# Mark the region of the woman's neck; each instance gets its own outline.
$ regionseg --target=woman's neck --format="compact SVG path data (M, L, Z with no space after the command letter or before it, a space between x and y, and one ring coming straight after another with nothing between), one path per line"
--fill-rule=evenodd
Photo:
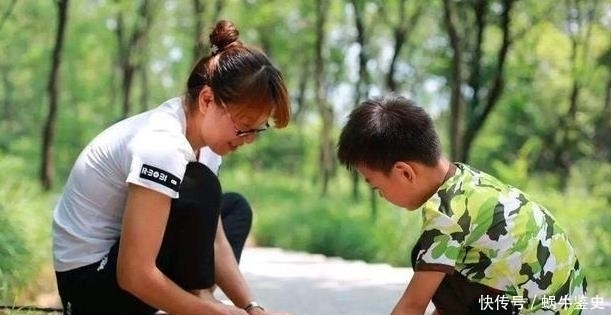
M191 146L196 157L198 157L200 148L205 146L199 134L199 128L198 124L197 113L191 112L186 104L182 107L184 108L186 125L185 136L187 140Z

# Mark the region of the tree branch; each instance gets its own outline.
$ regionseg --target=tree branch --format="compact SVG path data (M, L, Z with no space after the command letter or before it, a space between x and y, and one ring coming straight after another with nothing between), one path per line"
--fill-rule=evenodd
M14 8L17 1L18 0L12 0L7 9L2 16L2 17L0 20L0 31L1 31L3 26L10 16Z

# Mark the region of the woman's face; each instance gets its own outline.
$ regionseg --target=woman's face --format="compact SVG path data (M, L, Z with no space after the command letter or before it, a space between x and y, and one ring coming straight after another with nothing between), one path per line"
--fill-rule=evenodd
M225 155L236 150L243 145L251 143L256 139L257 134L267 129L270 113L260 112L239 111L239 104L225 104L215 96L210 87L206 86L200 91L198 99L198 108L188 115L187 126L187 138L195 150L196 149L207 145L214 153L221 155Z
M206 144L214 152L220 155L225 155L234 151L243 145L251 143L254 141L259 133L267 129L268 125L269 114L261 114L256 117L251 117L233 114L224 104L218 104L212 102L209 107L200 128L202 136Z

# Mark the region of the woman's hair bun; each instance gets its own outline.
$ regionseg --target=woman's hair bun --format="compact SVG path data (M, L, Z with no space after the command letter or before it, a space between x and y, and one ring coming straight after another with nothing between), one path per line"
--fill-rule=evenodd
M223 20L219 20L209 36L210 44L212 48L212 53L213 55L220 51L222 51L234 43L238 43L239 32L235 26L231 21Z

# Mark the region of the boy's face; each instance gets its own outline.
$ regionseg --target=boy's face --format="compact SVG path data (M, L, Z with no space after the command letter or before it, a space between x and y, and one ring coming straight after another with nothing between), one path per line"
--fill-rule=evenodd
M397 162L388 174L381 171L372 169L362 164L356 167L357 170L371 187L379 192L380 196L384 198L392 204L411 210L417 209L421 204L417 187L414 187L414 183L415 175L410 165L404 162Z

